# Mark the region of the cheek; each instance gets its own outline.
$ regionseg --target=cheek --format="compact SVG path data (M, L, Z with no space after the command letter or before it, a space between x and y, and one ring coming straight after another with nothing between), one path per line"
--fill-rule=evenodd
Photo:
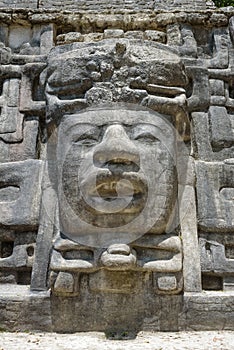
M148 183L154 187L154 185L158 186L160 183L164 186L167 185L171 186L175 186L177 182L177 174L175 160L171 154L170 154L166 148L161 146L156 148L148 148L148 150L145 149L144 152L141 152L141 170L147 178Z
M63 172L68 172L66 173L72 172L76 169L77 174L80 168L88 167L92 161L92 151L86 147L80 146L73 144L67 151L65 157L63 154L63 161L60 163L63 168Z
M94 166L93 163L93 149L91 148L74 145L72 145L67 153L63 163L62 169L60 169L60 173L62 173L62 183L64 190L68 196L72 197L77 195L80 191L80 185L85 178L90 174Z
M77 149L77 147L73 147L71 146L63 159L61 159L59 171L60 175L60 182L61 182L59 187L68 195L69 193L72 197L73 194L77 193L77 186L78 172L81 165L82 160L80 156L80 150Z
M153 146L152 145L148 145L143 148L142 147L139 151L141 168L146 170L146 168L148 172L154 172L158 171L163 168L164 169L170 167L173 162L173 160L166 148L164 147L160 144L157 144Z

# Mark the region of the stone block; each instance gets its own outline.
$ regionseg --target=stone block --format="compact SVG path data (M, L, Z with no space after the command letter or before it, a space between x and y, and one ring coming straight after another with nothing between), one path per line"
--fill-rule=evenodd
M29 285L31 278L31 271L34 260L35 245L36 239L36 232L15 232L8 230L0 230L0 279L1 283L11 283L25 285Z
M232 292L223 293L223 291L219 292L207 292L209 291L201 293L186 293L183 298L184 303L183 306L183 310L179 318L179 329L182 330L192 331L227 330L234 330L233 324L234 310L233 306L234 304L234 297Z
M41 174L42 162L37 160L27 160L22 162L2 163L0 167L0 223L3 225L17 227L37 227L38 223L40 198L41 189L40 188Z
M143 40L144 36L144 33L142 31L138 30L133 30L131 31L127 31L124 33L124 37L130 39L138 39Z
M74 290L74 278L72 274L65 272L59 272L59 273L54 284L53 289L56 294L64 294L62 295L69 293L69 294L73 292Z
M144 32L145 38L145 39L153 41L162 42L160 43L165 43L166 41L166 33L162 31L152 30L147 30Z
M200 236L199 240L201 260L202 282L204 290L213 290L215 291L219 290L228 291L234 290L234 266L233 262L234 252L234 240L233 236L229 233L219 232L221 233L208 233L200 232L199 236Z
M232 42L233 44L234 42L234 16L232 16L229 21L229 29Z
M9 1L7 0L1 0L0 3L0 8L8 8L13 9L11 8L32 9L36 9L38 1L36 0L12 0L9 4Z
M30 63L24 65L22 74L21 85L19 100L19 107L20 111L24 113L28 113L36 115L43 115L45 112L45 101L43 101L42 93L39 86L38 81L39 76L43 69L46 65L43 63Z
M225 107L217 106L211 106L208 113L198 112L192 113L192 117L193 133L192 139L194 144L194 153L195 157L201 160L208 161L221 161L233 157L234 147L234 137L233 120L233 116L230 111L229 114Z
M180 216L181 236L183 244L183 265L184 291L189 292L197 292L201 291L201 280L200 261L198 241L197 224L197 215L195 193L194 187L188 185L184 187L180 208ZM191 260L193 262L191 265Z
M222 28L220 29L214 29L213 34L213 39L211 43L213 47L212 48L212 58L208 60L208 65L207 63L208 68L223 69L228 68L229 62L229 52L228 48L229 44L229 39L230 41L226 28Z
M70 33L62 34L58 35L56 38L57 45L66 44L76 42L80 42L84 41L84 36L79 32L68 32Z
M211 106L209 110L210 131L211 131L210 137L210 141L212 146L214 150L218 150L221 148L228 148L233 145L234 145L234 129L232 126L231 118L229 116L225 107Z
M201 257L201 266L202 272L206 272L218 274L226 274L230 273L234 274L234 263L233 259L230 259L226 258L225 249L225 245L221 244L216 241L209 240L202 238L200 238L199 243L200 241Z
M8 45L13 51L15 51L19 50L22 45L31 41L32 37L32 31L30 27L30 26L11 25L9 28Z
M11 141L11 144L8 144L9 147L8 158L6 161L16 162L14 161L21 161L29 159L37 159L38 146L37 141L39 130L39 117L30 117L24 119L24 123L22 123L21 130L23 131L23 135L21 137L21 143L14 143L12 139L13 134L11 139L9 134L4 134L4 140L6 140L6 135L8 135L8 142ZM15 132L15 140L17 134ZM20 132L17 133L20 135Z
M98 33L98 32L96 33L90 33L83 35L83 41L86 42L97 42L103 40L104 36L104 34L102 33Z
M224 96L224 81L222 80L214 79L210 79L209 81L210 85L210 89L212 97L213 96Z
M0 136L2 135L1 134L12 133L17 131L17 119L21 117L20 116L18 105L19 101L20 81L19 79L8 79L4 81L3 86L2 94L0 97L0 109L1 107L0 115Z
M174 291L177 287L177 282L175 277L173 276L163 276L158 278L158 288L163 291Z
M164 0L156 0L154 5L154 9L157 10L158 9L163 10L189 10L187 9L195 10L193 9L200 10L205 10L206 8L206 1L202 0L195 0L191 1L187 0L173 0L175 1L168 0L162 1Z
M142 288L143 284L143 276L136 272L132 271L106 271L102 270L89 275L89 286L92 291L108 293L123 293L129 294L134 293L138 290Z
M166 295L173 294L178 294L182 291L183 287L183 281L182 274L170 274L162 275L155 273L153 273L153 282L155 293L163 295L164 294L168 294Z
M124 36L124 31L121 29L105 29L104 32L104 39L113 38L120 38Z
M50 300L49 293L38 293L40 294L30 293L29 286L19 285L14 285L13 289L11 284L0 284L0 296L1 294L0 303L0 321L1 329L7 331L11 332L20 330L23 331L37 330L40 331L52 331L52 327L50 307Z
M40 44L40 54L43 55L49 54L50 51L54 45L55 29L55 25L53 24L49 24L41 27Z
M203 231L224 232L232 232L234 227L234 208L233 204L234 182L234 166L233 159L222 162L214 162L210 163L202 162L196 162L196 169L197 183L196 187L198 206L198 225Z
M137 0L136 1L130 0L121 0L117 1L117 0L111 2L107 0L103 0L99 1L91 0L86 1L82 0L75 0L77 1L67 0L64 2L60 0L51 0L47 1L43 0L39 0L39 8L52 8L61 9L65 6L67 10L95 11L112 10L138 10L151 9L152 11L155 2L151 0L146 2L147 1Z
M189 66L185 68L188 75L192 82L192 91L191 96L189 96L187 100L188 106L189 111L193 112L194 111L202 111L208 107L210 103L210 95L209 86L208 71L205 67L197 66L199 67L193 66Z

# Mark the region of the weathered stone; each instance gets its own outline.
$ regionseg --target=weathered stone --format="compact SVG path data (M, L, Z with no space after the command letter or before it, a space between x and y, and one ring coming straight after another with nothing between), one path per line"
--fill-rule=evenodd
M17 286L9 284L0 284L0 311L1 309L0 318L0 323L3 330L7 330L11 332L16 331L20 329L23 331L36 330L41 330L52 331L52 326L50 310L50 302L49 293L31 293L28 286L22 286L24 285Z
M173 10L180 9L178 10L184 9L188 10L188 8L194 10L194 8L198 10L204 10L206 7L206 2L201 0L190 1L186 0L176 0L172 2L173 1L168 0L164 1L158 0L155 2L154 8L155 10L159 8L160 9Z
M39 124L38 117L30 118L25 118L22 126L23 130L23 134L21 138L22 141L19 148L19 144L15 143L10 144L9 147L9 151L8 160L11 161L21 161L29 159L37 159L38 149L38 142L37 144L39 129ZM8 139L10 142L9 137L10 135L8 133ZM6 136L4 138L6 141Z
M197 187L198 209L198 225L202 230L206 231L221 232L219 231L228 232L232 232L234 224L233 199L233 185L234 187L233 178L233 160L228 161L207 163L203 162L196 162Z
M214 33L213 50L212 49L213 57L209 60L208 67L211 68L218 68L223 69L227 68L229 63L228 50L228 44L230 39L229 38L226 30L220 29L222 30L218 29L214 31Z
M23 0L25 1L17 0L13 0L10 5L9 2L6 0L1 0L0 3L0 7L3 8L21 8L21 9L25 8L36 9L37 7L37 0Z
M40 100L41 97L39 87L35 87L35 81L37 81L38 77L45 65L44 63L27 63L24 67L22 74L21 84L20 95L19 107L21 112L31 113L35 113L37 115L42 115L45 111L45 102Z
M11 237L4 235L5 236L0 235L0 267L1 283L7 283L30 284L32 266L34 261L35 242L36 232L24 232L22 233L18 233Z
M224 96L224 82L225 81L221 80L210 79L209 81L210 85L211 95L214 96Z
M71 273L59 272L58 276L57 277L53 288L55 293L61 293L63 294L68 293L72 293L74 290L74 279Z
M234 42L234 16L230 18L229 25L229 29L232 42Z
M104 271L103 270L96 273L90 275L89 282L89 286L92 291L95 291L109 293L124 293L129 294L134 293L134 290L139 290L142 288L143 280L138 280L139 276L136 272L124 271Z
M206 329L207 330L216 330L223 329L232 330L232 325L234 312L233 307L233 292L225 293L221 292L211 293L207 292L199 293L186 293L184 296L184 302L183 311L180 316L179 323L179 329L186 329L187 331L194 330L198 331Z
M175 25L174 23L172 24L167 26L167 41L168 45L173 46L177 46L181 45L181 39L182 41L180 27L177 23Z
M234 148L233 141L232 114L227 114L226 108L220 106L210 107L209 113L202 113L200 112L192 113L192 118L194 130L194 151L196 158L207 161L221 161L232 157Z
M208 71L202 67L187 67L187 72L189 76L192 80L193 81L192 92L191 96L189 97L187 101L189 110L192 111L197 111L206 109L209 106L210 100L209 82L208 77Z
M175 277L173 276L162 276L164 277L159 277L157 281L158 286L159 290L164 291L173 291L177 289L177 282Z
M192 27L187 25L183 25L181 29L181 38L183 43L180 47L179 49L181 53L183 56L194 57L196 58L197 56L197 43L194 37L194 35Z
M124 31L120 29L108 29L104 30L104 39L113 38L120 38L124 36Z
M234 73L233 22L234 10L230 8L216 9L213 3L201 0L143 1L47 0L21 2L15 0L10 4L3 0L0 16L0 162L0 250L0 282L6 292L0 291L0 323L8 329L38 329L71 332L90 330L101 330L111 337L119 337L123 334L135 335L140 329L150 330L211 329L233 328L232 292L234 288L233 190L234 112ZM30 284L34 293L29 295L25 288L19 299L9 292L8 283L18 292L17 284ZM50 297L42 292L51 289Z
M124 244L114 244L110 246L109 246L107 250L102 254L101 258L101 262L103 266L109 269L118 270L127 269L133 267L136 263L136 257L134 253L135 252L130 252L130 250L128 246Z
M77 32L69 32L71 33L62 34L58 35L56 39L58 45L70 43L76 42L80 42L84 41L84 37L81 33Z
M217 242L211 241L206 240L202 238L200 238L201 255L201 266L202 272L206 272L219 274L219 275L223 273L233 273L234 269L233 259L227 259L225 255L225 246Z
M226 108L224 107L211 106L209 110L209 116L211 132L210 139L211 144L213 148L213 149L228 148L234 144L234 130L232 129L232 125L231 118L228 116Z
M144 33L143 32L139 30L140 31L136 30L130 30L132 31L128 31L124 33L124 37L132 39L141 39L141 41L144 37Z
M145 34L145 38L148 40L156 41L158 42L165 43L166 41L166 33L162 32L163 31L150 30L146 30L144 34Z
M183 257L184 261L183 263L184 287L185 292L197 292L201 291L201 278L200 263L200 259L198 251L198 237L196 221L196 209L194 187L186 185L184 190L181 205L180 215L181 233L184 250L183 248L184 253ZM192 259L193 264L189 264Z
M0 192L0 197L3 196L0 200L0 205L1 209L0 220L1 224L14 227L34 227L36 228L38 224L40 197L40 186L39 186L41 178L41 161L35 160L29 160L22 162L5 163L0 165L0 179L1 187Z
M0 118L1 123L0 124L0 133L2 134L15 132L17 128L16 126L17 124L17 119L19 116L19 111L18 107L19 99L19 95L20 81L17 79L9 79L11 80L6 80L3 84L3 92L0 98L1 113Z

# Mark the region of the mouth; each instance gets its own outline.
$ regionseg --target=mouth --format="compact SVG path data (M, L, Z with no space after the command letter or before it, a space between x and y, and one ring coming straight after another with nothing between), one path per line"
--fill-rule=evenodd
M116 199L117 198L124 198L139 197L143 195L141 189L135 187L137 186L133 187L132 183L127 180L122 180L118 181L110 181L102 183L98 185L97 186L94 191L91 191L90 196L93 197L97 197L97 195L103 199L110 202Z
M134 173L125 173L121 175L98 175L96 179L96 186L91 187L87 186L85 191L86 193L86 198L88 197L92 203L93 208L94 206L100 207L102 203L105 204L109 203L110 205L114 205L116 202L116 206L122 205L123 209L118 213L132 213L137 212L142 209L142 205L147 194L147 186L145 182L138 174ZM105 210L101 212L105 215Z

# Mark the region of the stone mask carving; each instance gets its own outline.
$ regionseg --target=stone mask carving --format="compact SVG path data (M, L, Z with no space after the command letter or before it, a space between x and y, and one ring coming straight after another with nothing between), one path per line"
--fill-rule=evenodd
M138 41L117 40L112 42L108 41L90 45L82 43L57 48L50 56L47 71L46 93L48 104L48 123L54 125L55 129L49 128L51 139L48 149L48 158L55 166L50 167L50 177L57 191L59 211L59 229L64 235L81 244L98 247L107 247L115 243L130 243L148 232L159 234L170 231L170 226L177 197L177 174L176 145L178 136L174 126L186 118L185 105L185 91L182 86L186 84L186 78L179 57L173 52L168 57L168 48L162 45L143 46Z
M64 234L78 242L96 246L107 246L115 242L129 243L150 230L157 233L161 233L165 231L168 219L175 203L177 190L177 180L174 153L175 140L172 127L160 115L145 110L129 109L123 108L101 108L63 117L59 127L57 155L58 163L58 196L61 230Z

